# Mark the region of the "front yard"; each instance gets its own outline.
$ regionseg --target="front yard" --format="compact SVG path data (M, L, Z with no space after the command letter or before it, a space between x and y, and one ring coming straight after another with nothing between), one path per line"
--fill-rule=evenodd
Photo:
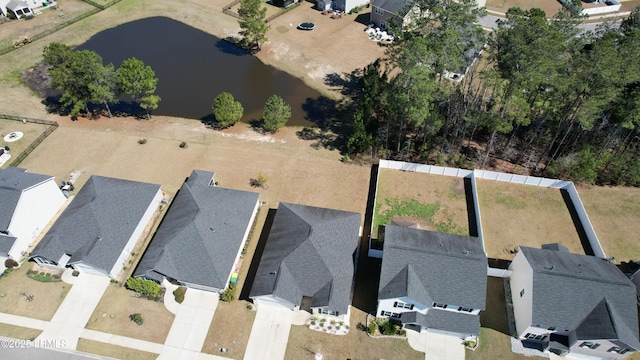
M66 296L72 285L67 284L61 281L53 282L40 282L28 277L26 272L35 264L26 262L22 266L0 277L0 312L43 320L47 321L51 319ZM32 299L28 302L28 297Z
M243 359L255 316L256 312L248 308L249 302L241 300L236 300L230 303L219 302L208 332L202 352L234 359ZM223 348L229 349L227 353L221 354L220 349Z
M86 328L118 335L125 336L162 344L165 340L175 316L166 309L163 303L152 301L142 298L134 297L134 292L116 285L109 285L87 324ZM143 325L138 325L129 319L129 315L139 312L143 319Z
M157 359L158 354L128 348L86 339L79 339L76 349L78 351L120 359L152 360Z
M366 332L366 313L352 306L350 319L351 327L349 333L343 336L339 335L330 335L322 332L310 330L307 326L292 326L290 331L285 360L312 359L315 353L321 353L324 359L384 359L423 360L426 354L414 350L410 347L406 339L384 338L375 339L368 336Z

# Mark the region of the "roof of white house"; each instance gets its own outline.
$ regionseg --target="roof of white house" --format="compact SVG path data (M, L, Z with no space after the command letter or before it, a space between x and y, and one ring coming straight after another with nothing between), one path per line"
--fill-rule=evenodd
M2 206L0 206L0 231L8 231L9 226L23 191L53 178L52 176L29 173L26 172L26 169L10 167L5 169L0 169L0 199L2 199Z
M109 272L112 268L149 207L160 189L160 185L93 175L89 179L51 228L31 253L32 257L39 256L56 262L65 254L70 255L69 264L82 263Z
M326 307L331 311L337 311L342 314L346 313L351 302L354 271L353 255L358 246L361 214L356 213L280 202L264 249L250 293L250 297L265 295L273 295L297 305L301 304L303 296L311 297L311 307Z
M240 250L259 198L259 193L216 187L211 182L214 174L210 172L194 170L177 194L155 235L145 252L133 276L143 276L159 281L165 276L181 281L224 290L233 267L236 256Z
M485 309L486 295L487 259L480 238L429 231L394 225L386 225L384 231L383 258L382 262L378 296L378 300L407 297L430 308L434 303L454 305L476 309ZM477 316L466 314L458 316L449 311L430 309L428 315L416 314L416 322L424 326L463 333L479 333L479 320ZM406 316L411 316L403 313L403 322L410 322Z
M576 340L605 339L618 339L634 349L640 349L638 338L638 312L635 286L612 262L596 257L569 253L566 249L546 247L542 249L520 247L520 251L533 270L533 301L532 324L540 324L544 326L552 326L574 332Z

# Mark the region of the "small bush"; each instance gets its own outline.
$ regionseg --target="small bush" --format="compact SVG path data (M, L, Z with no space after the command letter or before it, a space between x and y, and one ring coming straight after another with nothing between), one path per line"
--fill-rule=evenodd
M44 276L46 274L44 272L40 272L39 274L40 276Z
M46 273L45 276L47 277L51 277L51 274L50 273Z
M236 299L235 298L235 285L230 283L229 287L220 294L220 300L226 302L231 302Z
M55 274L55 275L52 276L52 278L57 280L60 279L60 275Z
M313 320L311 320L310 324L314 326L315 326L317 322L316 321L314 318Z
M31 269L27 271L27 275L33 275L34 273L38 273L37 272Z
M180 149L181 148L185 148L187 147L187 143L183 141L179 144Z
M139 140L138 138L138 143L141 144L145 144L147 143L147 139L145 138L140 138Z
M138 325L142 325L143 323L143 319L140 313L134 313L129 316L130 320L134 322Z
M79 271L77 270L73 270L72 275L72 276L77 277L79 275Z
M10 269L18 266L19 265L15 260L11 259L7 259L5 262L5 267Z
M375 322L371 322L368 327L368 332L370 335L374 335L376 331L377 327L377 324Z
M179 287L173 291L174 298L176 302L180 304L184 301L186 290L187 289L183 287Z

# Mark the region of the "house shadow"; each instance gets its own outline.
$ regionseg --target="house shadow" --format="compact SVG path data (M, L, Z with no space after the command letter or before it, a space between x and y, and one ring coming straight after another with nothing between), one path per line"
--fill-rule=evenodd
M266 246L268 236L270 232L277 209L273 209L269 208L264 225L257 244L256 245L256 249L252 258L242 290L240 292L239 299L249 301L250 299L249 295L258 269L259 264Z
M567 190L560 189L563 199L566 205L569 212L575 228L578 234L581 244L586 255L594 256L594 252L592 247L585 232L584 227L579 217L575 207L573 203Z
M506 335L510 335L509 330L507 311L507 306L503 278L488 276L487 279L486 305L486 309L480 312L480 321L481 327L492 329Z
M367 313L371 313L376 311L381 265L381 259L368 258L368 245L375 204L375 193L377 185L377 180L379 168L377 164L371 166L369 189L363 227L363 235L361 239L359 250L359 254L355 276L356 280L352 302L353 306Z
M355 17L354 21L361 24L366 26L370 24L371 23L370 18L370 12L365 13L359 14Z
M472 178L465 177L463 179L464 183L464 187L466 206L467 210L468 222L469 235L473 237L479 237L479 232L477 220L477 215L474 203L474 198L472 186Z

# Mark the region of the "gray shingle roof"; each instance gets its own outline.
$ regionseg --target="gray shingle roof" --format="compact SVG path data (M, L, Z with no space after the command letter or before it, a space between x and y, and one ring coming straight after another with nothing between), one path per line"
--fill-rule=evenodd
M17 238L15 237L0 234L0 256L8 256L8 253L11 249Z
M68 264L81 263L107 272L111 270L147 209L160 189L160 185L105 177L93 175L81 189L69 205L32 252L31 256L38 256L57 262L63 254L72 255Z
M133 276L144 276L160 281L164 276L181 281L224 290L241 246L259 197L259 193L209 186L214 173L194 170L177 194L159 228L144 254Z
M391 13L396 15L400 14L403 16L407 14L410 7L407 5L412 2L409 0L373 0L371 5L383 9Z
M0 206L0 231L8 231L9 226L19 200L23 191L53 178L52 176L28 173L22 168L9 167L5 169L0 169L0 199L2 199L2 206Z
M487 266L487 259L479 238L421 230L392 225L385 225L383 254L378 299L388 299L406 296L427 306L433 303L451 304L478 309L485 309Z
M357 248L359 240L360 214L356 213L280 202L264 249L250 293L250 297L272 294L300 306L303 296L312 297L312 307L326 307L331 311L337 311L342 314L346 313L351 302L351 291L354 272L353 254Z
M539 249L519 247L533 270L533 310L532 323L575 331L579 340L599 339L603 336L610 336L614 331L618 339L634 349L640 349L638 338L638 317L635 285L613 264L600 258L547 249Z

